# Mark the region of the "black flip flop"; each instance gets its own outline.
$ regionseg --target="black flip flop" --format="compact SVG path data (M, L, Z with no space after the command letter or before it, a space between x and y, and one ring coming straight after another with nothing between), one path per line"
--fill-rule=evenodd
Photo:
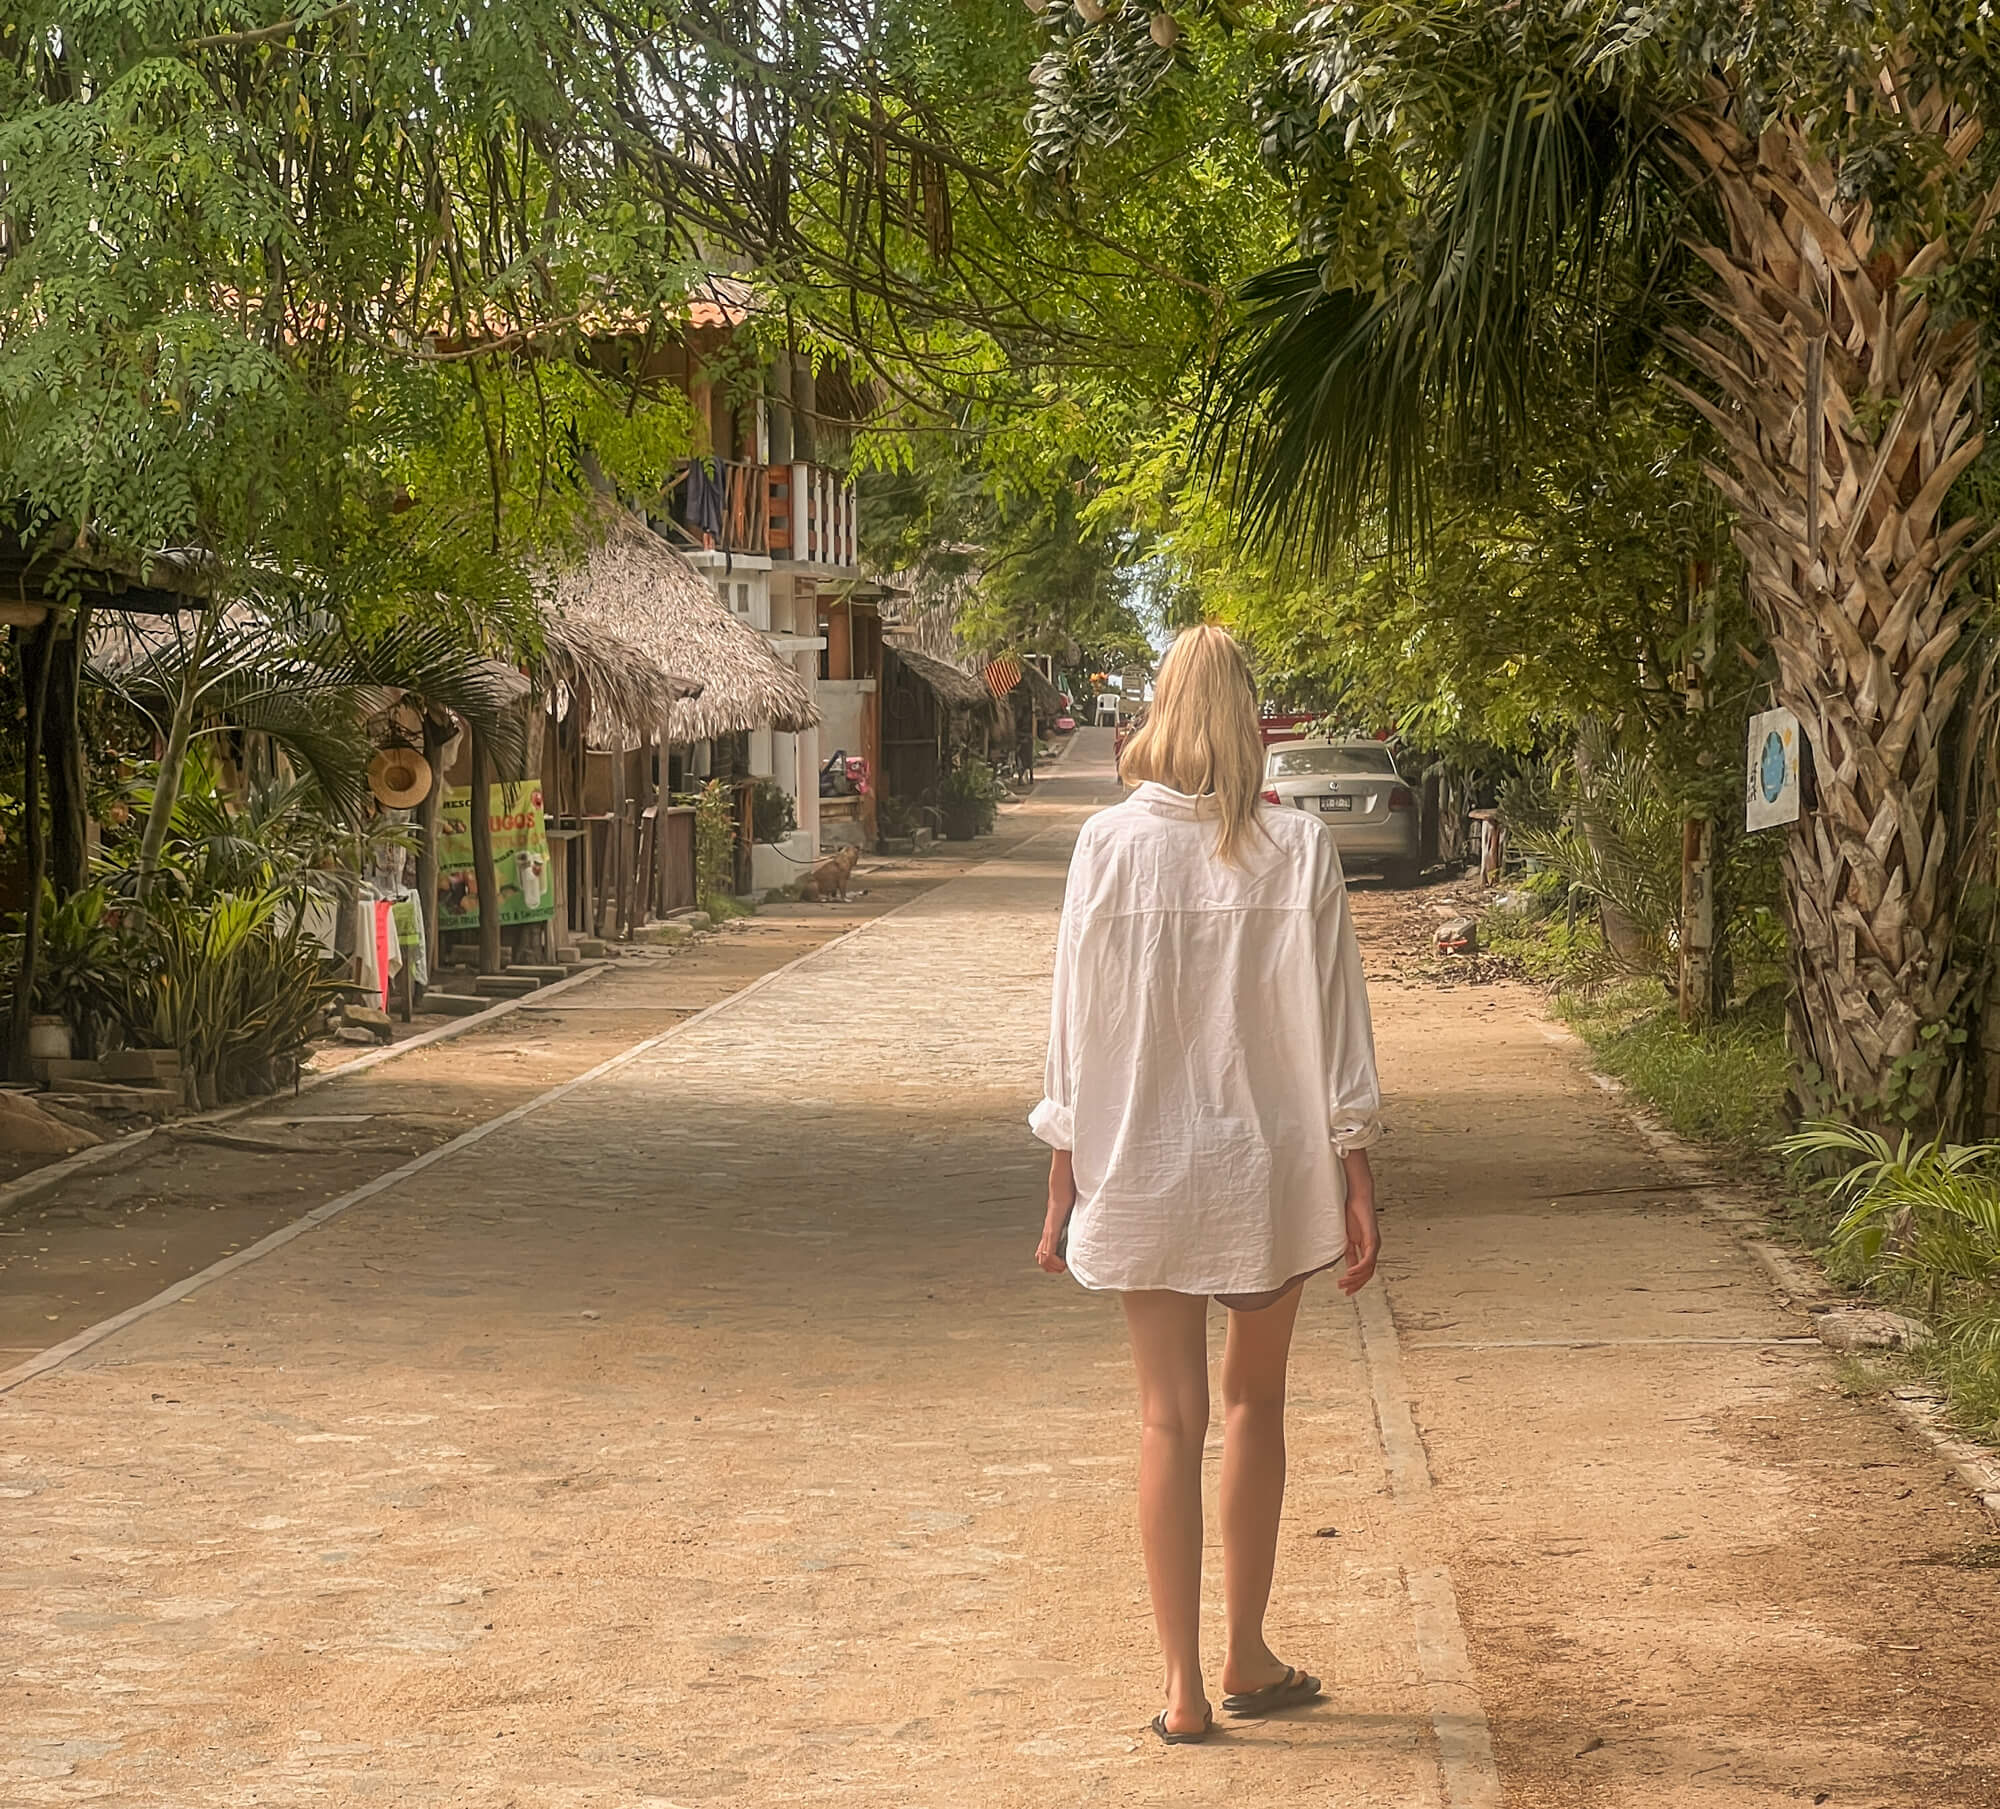
M1150 1725L1158 1737L1168 1745L1195 1744L1205 1742L1214 1731L1214 1714L1211 1706L1207 1712L1203 1726L1198 1730L1179 1732L1169 1731L1166 1724L1166 1710L1162 1710L1154 1717Z
M1285 1677L1258 1690L1224 1696L1222 1706L1227 1713L1240 1718L1255 1718L1318 1699L1323 1694L1320 1680L1288 1666Z

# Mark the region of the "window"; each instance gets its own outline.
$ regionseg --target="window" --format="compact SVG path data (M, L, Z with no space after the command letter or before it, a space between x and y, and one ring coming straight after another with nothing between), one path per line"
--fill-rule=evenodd
M1396 767L1388 749L1380 744L1369 743L1360 745L1298 746L1273 749L1268 756L1266 776L1271 779L1325 775L1396 776Z
M747 615L750 610L750 586L746 583L738 583L736 587L736 608L738 613Z

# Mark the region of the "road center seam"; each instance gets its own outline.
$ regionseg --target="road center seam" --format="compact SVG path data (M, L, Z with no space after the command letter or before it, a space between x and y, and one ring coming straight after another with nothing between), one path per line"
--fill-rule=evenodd
M1404 1531L1394 1534L1410 1610L1414 1645L1428 1697L1447 1809L1502 1809L1502 1792L1487 1719L1479 1697L1452 1579L1444 1566L1412 1563ZM1401 1350L1384 1283L1379 1280L1360 1294L1356 1303L1380 1440L1393 1498L1404 1519L1431 1504L1433 1487L1427 1454L1415 1423L1401 1361Z

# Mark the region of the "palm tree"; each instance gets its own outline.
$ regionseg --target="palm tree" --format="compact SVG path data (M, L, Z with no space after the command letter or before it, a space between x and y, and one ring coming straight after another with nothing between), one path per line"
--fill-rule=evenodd
M211 602L189 626L130 627L99 642L90 667L92 676L152 727L163 749L139 844L135 880L140 904L147 902L160 868L192 747L204 735L244 730L265 733L311 781L311 795L331 818L355 825L369 810L365 768L373 751L362 726L371 703L397 690L458 715L510 757L518 754L522 732L509 670L468 646L460 625L452 620L406 621L371 630L338 623L326 612Z
M1974 166L1979 126L1940 78L1913 89L1907 43L1847 95L1852 128L1907 184L1892 226L1804 122L1704 56L1685 65L1592 35L1587 8L1462 9L1427 69L1395 69L1401 106L1429 80L1440 114L1428 161L1409 152L1407 111L1396 122L1421 222L1398 273L1374 291L1326 284L1324 250L1253 282L1248 315L1217 370L1216 441L1253 526L1319 550L1371 523L1410 547L1423 539L1429 474L1443 461L1500 454L1532 433L1544 409L1588 403L1572 362L1634 372L1650 354L1715 430L1719 452L1706 468L1731 507L1754 610L1777 656L1777 701L1799 715L1814 753L1818 798L1791 832L1784 860L1795 986L1790 1021L1800 1096L1867 1116L1955 1117L1965 1096L1957 1025L1979 1002L1953 945L1960 875L1944 758L1967 668L1958 654L1974 607L1961 586L1990 540L1953 485L1978 455L1979 322L1927 293L1968 256L2000 201ZM1368 87L1369 47L1341 37L1359 10L1316 13L1319 47L1292 66L1293 98L1313 134L1365 133L1382 97ZM1468 29L1505 54L1465 56ZM1681 243L1705 269L1693 284ZM1626 335L1607 357L1606 327Z

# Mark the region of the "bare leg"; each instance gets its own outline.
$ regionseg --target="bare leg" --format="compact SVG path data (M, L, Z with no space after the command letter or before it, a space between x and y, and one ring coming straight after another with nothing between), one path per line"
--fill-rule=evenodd
M1202 1541L1201 1461L1209 1417L1205 1298L1161 1291L1123 1294L1139 1385L1142 1425L1139 1489L1140 1529L1154 1614L1166 1669L1166 1725L1170 1732L1192 1732L1202 1727L1209 1711L1201 1672L1199 1638Z
M1288 1355L1303 1290L1301 1285L1259 1311L1230 1311L1222 1377L1225 1412L1225 1437L1221 1484L1227 1638L1222 1680L1225 1693L1249 1692L1281 1680L1287 1667L1265 1644L1264 1624L1272 1583L1286 1476L1285 1408Z

